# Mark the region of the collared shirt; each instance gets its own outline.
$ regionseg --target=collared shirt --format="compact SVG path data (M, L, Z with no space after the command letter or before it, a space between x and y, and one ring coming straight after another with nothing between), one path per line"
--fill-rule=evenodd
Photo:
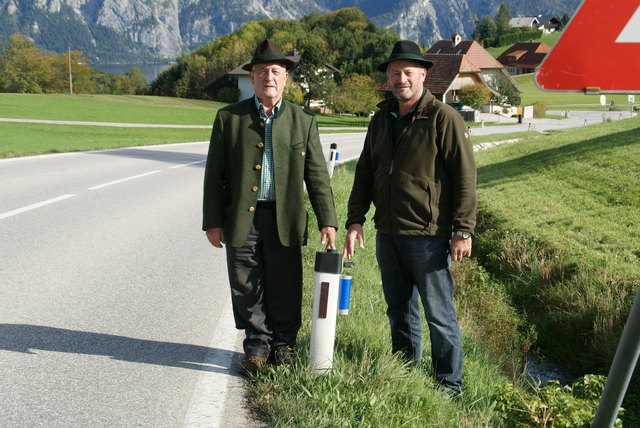
M410 122L413 115L417 107L420 103L426 92L426 89L423 89L423 93L419 100L415 103L409 112L404 115L400 116L399 113L399 106L397 102L395 104L395 110L390 112L390 114L394 119L394 138L393 140L394 146L397 141L402 133L402 132Z
M260 189L258 195L258 200L270 201L275 200L275 183L273 157L272 140L272 126L274 117L281 105L282 99L275 105L270 116L267 116L266 111L263 105L256 96L255 101L261 119L264 123L264 149L261 173L261 180Z

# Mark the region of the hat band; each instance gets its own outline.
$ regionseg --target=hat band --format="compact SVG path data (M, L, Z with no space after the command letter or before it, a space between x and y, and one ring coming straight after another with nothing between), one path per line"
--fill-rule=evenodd
M283 55L275 54L261 54L254 57L251 62L253 64L268 62L292 62L284 56Z

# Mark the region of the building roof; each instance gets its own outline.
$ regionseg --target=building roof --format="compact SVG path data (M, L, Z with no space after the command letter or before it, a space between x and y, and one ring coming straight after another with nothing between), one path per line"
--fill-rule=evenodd
M451 54L464 55L476 66L481 69L499 69L504 67L483 48L479 43L474 40L466 40L460 42L454 46L452 40L440 40L433 45L427 52L427 54Z
M425 81L426 87L434 94L440 95L447 92L457 77L461 74L477 74L482 71L467 59L466 55L460 54L427 54L422 55L434 64L429 70Z
M524 28L526 27L533 28L535 25L540 23L537 17L514 17L516 18L511 18L509 22L509 26L513 28Z
M550 51L550 47L543 43L536 43L531 42L527 43L516 43L501 54L496 60L505 66L512 67L533 69L540 65L546 54Z

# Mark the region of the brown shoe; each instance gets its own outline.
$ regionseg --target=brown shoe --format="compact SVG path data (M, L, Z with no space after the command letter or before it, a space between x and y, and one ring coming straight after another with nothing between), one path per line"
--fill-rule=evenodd
M239 363L241 367L246 374L255 374L263 368L266 364L267 360L266 356L248 355Z

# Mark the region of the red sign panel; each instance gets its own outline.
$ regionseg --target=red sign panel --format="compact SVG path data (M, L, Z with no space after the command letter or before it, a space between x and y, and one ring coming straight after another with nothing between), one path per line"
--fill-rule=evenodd
M584 0L551 51L545 58L537 72L535 80L538 86L546 90L554 90L621 93L640 92L640 0Z

